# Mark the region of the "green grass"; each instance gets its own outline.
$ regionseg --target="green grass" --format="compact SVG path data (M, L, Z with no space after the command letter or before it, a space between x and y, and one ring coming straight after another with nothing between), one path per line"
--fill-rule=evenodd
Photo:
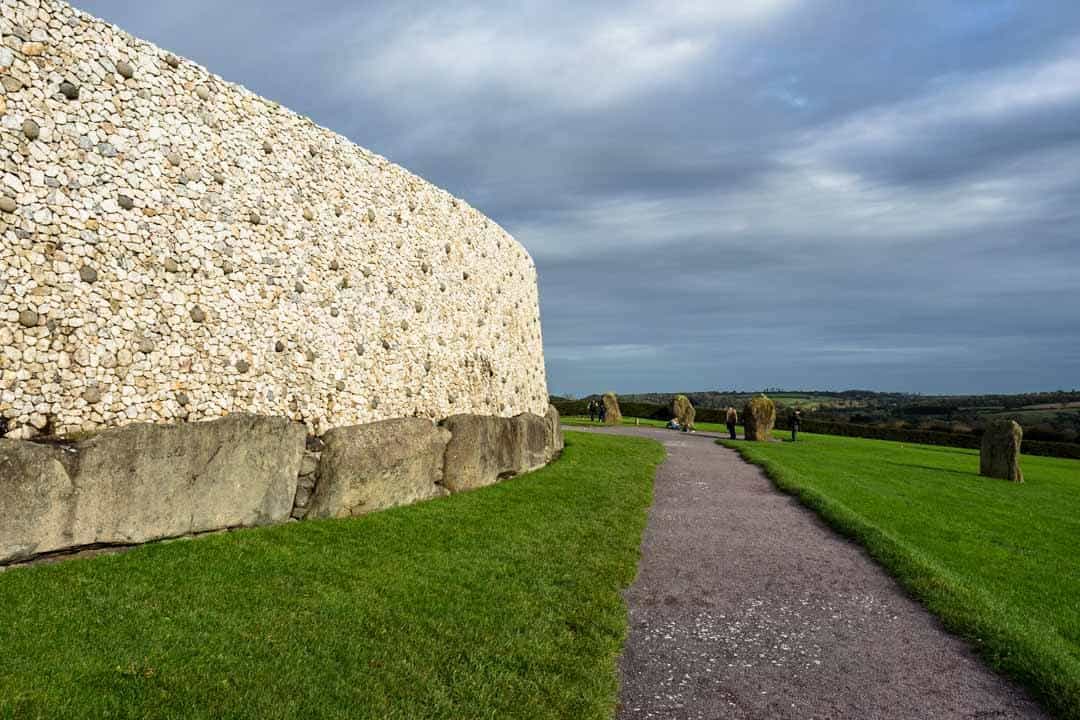
M617 699L616 661L626 631L626 611L619 592L633 580L661 445L649 440L568 433L564 457L546 469L483 490L344 521L314 521L145 546L124 554L0 572L0 718L610 718Z
M666 427L667 421L643 418L623 417L622 425L634 426L636 425L661 428ZM569 426L602 426L597 422L590 421L587 416L568 416L561 419L562 424ZM695 422L696 431L705 432L727 433L726 425L720 423L700 422ZM740 435L743 433L740 425L737 430Z
M801 433L800 443L753 443L721 441L764 468L780 489L795 495L837 529L858 541L953 631L971 641L991 667L1015 677L1060 718L1080 719L1080 462L1053 458L1023 457L1024 485L979 477L977 451Z

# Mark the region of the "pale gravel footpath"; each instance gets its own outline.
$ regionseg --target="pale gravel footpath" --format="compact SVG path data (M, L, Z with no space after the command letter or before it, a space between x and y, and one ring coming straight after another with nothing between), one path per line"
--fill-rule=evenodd
M712 720L718 718L1000 719L1046 717L1024 692L984 667L964 642L948 634L931 614L913 600L856 545L838 536L790 497L776 491L763 473L705 435L688 435L665 430L623 427L588 430L650 437L664 442L669 456L658 472L638 577L626 593L630 619L629 637L620 662L620 720L651 718Z

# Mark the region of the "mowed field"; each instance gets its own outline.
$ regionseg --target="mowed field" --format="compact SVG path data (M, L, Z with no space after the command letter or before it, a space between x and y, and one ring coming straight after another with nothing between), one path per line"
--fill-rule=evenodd
M617 698L616 662L626 632L627 612L620 593L634 579L655 469L665 454L659 443L643 439L567 433L567 447L561 459L540 471L476 491L349 520L313 521L144 546L126 553L0 572L0 718L447 718L589 718L609 720Z
M977 451L801 433L799 443L755 443L721 441L764 468L780 488L795 495L840 531L856 539L952 630L970 641L991 666L1016 678L1060 718L1080 719L1080 461L1024 456L1022 464L1027 482L1016 484L980 477Z

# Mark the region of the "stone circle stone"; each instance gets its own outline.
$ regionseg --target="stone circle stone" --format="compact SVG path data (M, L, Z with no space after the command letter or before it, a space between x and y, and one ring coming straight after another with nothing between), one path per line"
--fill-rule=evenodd
M205 322L206 318L206 314L199 306L195 306L190 312L190 316L192 320L197 323L201 323Z
M696 412L694 407L686 395L677 395L672 401L671 412L673 417L681 427L693 429Z
M619 425L622 421L622 415L617 396L614 392L610 392L603 395L602 400L605 410L605 424L610 425Z
M118 204L122 209L127 210L131 210L135 207L133 199L126 195L120 194L117 199Z
M980 475L987 477L1001 479L1019 483L1024 481L1023 474L1019 464L1023 433L1022 427L1013 420L998 420L986 425L982 439L980 457Z
M238 372L242 374L246 374L251 368L250 363L244 359L240 359L235 366Z
M17 204L14 199L7 196L0 196L0 211L7 213L14 213L17 209Z
M118 74L125 79L132 79L134 76L134 67L127 60L121 60L116 63L116 69Z
M33 141L37 140L40 136L40 127L37 122L31 119L27 119L23 122L22 129L24 135L28 140Z
M30 309L26 309L19 312L19 323L24 327L31 328L37 326L39 319L38 313L35 311Z
M79 87L68 81L63 81L60 86L59 89L66 99L70 101L74 101L79 99L80 94Z
M96 270L88 265L83 265L79 271L80 279L84 282L92 284L98 280L98 274Z
M745 405L743 412L743 421L745 436L747 440L762 442L772 442L772 432L775 426L776 410L774 402L764 394L751 398Z

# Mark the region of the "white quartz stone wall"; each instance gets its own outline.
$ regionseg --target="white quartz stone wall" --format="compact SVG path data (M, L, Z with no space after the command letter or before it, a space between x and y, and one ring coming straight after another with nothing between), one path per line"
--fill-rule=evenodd
M302 419L312 431L394 417L443 417L464 412L506 416L548 409L535 268L526 251L502 229L466 203L313 122L56 0L0 0L0 160L0 416L10 437L83 432L135 421L203 420L238 411Z

